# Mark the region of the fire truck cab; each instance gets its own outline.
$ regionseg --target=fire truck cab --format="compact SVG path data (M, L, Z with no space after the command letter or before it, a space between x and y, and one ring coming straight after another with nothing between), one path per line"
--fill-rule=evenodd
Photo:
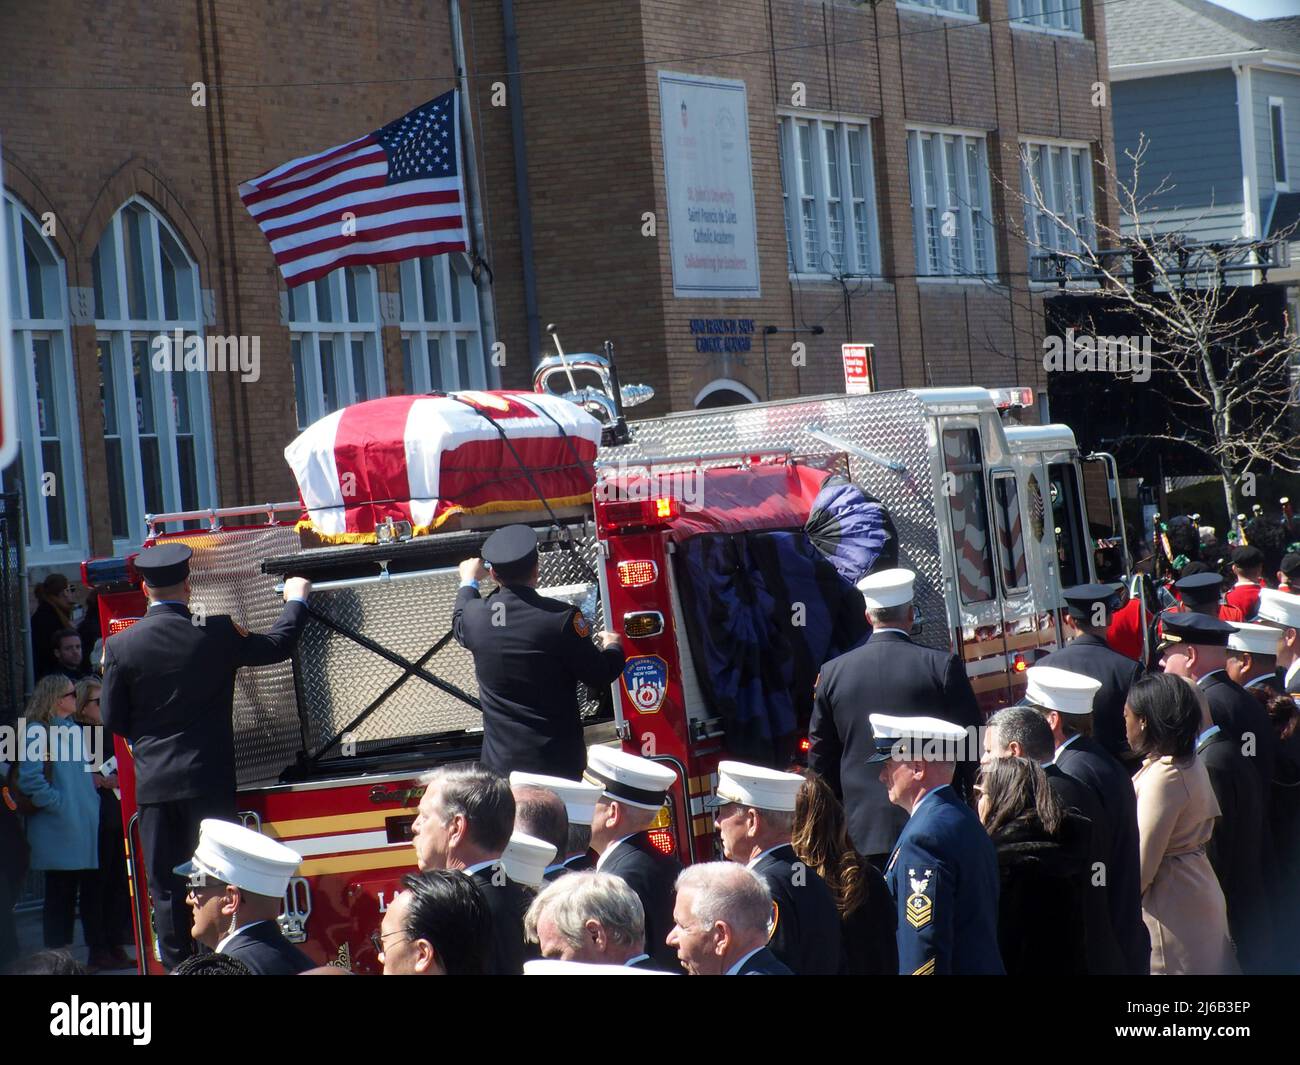
M582 713L589 723L610 719L625 749L670 765L678 778L656 829L656 842L688 864L715 856L714 826L702 807L720 761L739 747L737 702L729 625L735 617L760 618L782 647L803 640L789 663L759 642L755 668L766 679L775 663L786 671L753 704L788 703L779 760L796 756L819 665L862 617L850 580L834 603L808 602L805 584L745 569L764 553L813 568L825 588L827 568L808 544L807 525L829 477L850 484L886 516L890 543L878 558L916 571L917 641L960 654L987 712L1019 698L1022 670L1059 644L1061 586L1094 579L1093 530L1105 519L1087 512L1084 458L1067 426L1003 426L1003 412L1031 399L974 387L806 398L631 421L599 450L591 505L528 518L541 536L541 592L567 599L623 638L628 664L610 691L582 693ZM292 662L239 673L234 723L242 819L293 848L305 859L286 896L281 925L314 959L363 973L379 968L369 937L415 859L409 838L425 770L477 757L481 736L472 659L450 636L457 562L478 552L492 528L521 519L507 513L488 525L409 538L380 528L378 543L307 547L294 526L302 507L296 503L149 517L150 542L177 537L192 546L191 582L197 610L229 614L249 629L267 628L279 612L278 585L290 573L312 579L311 619ZM159 973L137 825L129 748L116 737L136 930L142 969ZM144 597L127 558L91 560L83 566L86 583L97 590L107 640L143 613ZM800 607L827 618L816 640L797 630ZM1101 499L1115 502L1112 462ZM704 538L722 563L700 561ZM733 592L746 601L744 611L727 606Z

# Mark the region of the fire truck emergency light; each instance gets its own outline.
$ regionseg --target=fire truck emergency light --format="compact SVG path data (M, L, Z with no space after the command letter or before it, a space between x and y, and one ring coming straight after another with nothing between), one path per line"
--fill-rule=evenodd
M130 617L128 618L116 618L110 619L108 636L111 636L128 628L141 619L137 617Z
M652 583L658 578L658 564L652 560L632 560L619 562L617 566L618 577L621 585L626 588L639 587Z
M662 613L655 611L626 612L623 616L623 630L625 635L630 638L643 638L660 635L664 629L664 622Z
M1022 653L1018 653L1014 656L1013 663L1013 667L1016 672L1024 672L1029 667L1027 662Z
M671 855L676 852L676 844L671 829L665 828L650 829L648 835L651 843L664 854Z
M652 499L608 503L600 512L600 523L606 531L617 531L631 528L660 526L669 523L679 515L679 504L675 497L661 497Z
M999 410L1015 409L1033 406L1034 400L1033 388L1028 387L1014 387L989 389L995 404Z

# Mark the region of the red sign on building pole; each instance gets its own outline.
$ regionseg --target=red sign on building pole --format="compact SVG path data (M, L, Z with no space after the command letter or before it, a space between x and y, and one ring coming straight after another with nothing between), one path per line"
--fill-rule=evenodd
M846 395L867 394L873 391L872 373L873 369L873 344L842 344L842 353L845 377Z
M0 471L4 470L17 456L19 442L16 409L16 375L17 363L12 333L9 300L10 285L7 275L9 260L7 242L10 235L5 214L0 211ZM3 187L3 173L0 169L0 187Z

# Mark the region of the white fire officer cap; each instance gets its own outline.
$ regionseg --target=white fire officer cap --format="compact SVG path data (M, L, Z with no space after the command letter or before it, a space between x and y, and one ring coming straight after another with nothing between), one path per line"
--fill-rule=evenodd
M556 849L552 844L521 832L513 832L500 858L501 865L509 879L535 889L540 888L544 882L544 874L548 866L554 861Z
M206 819L201 822L199 843L190 861L174 868L176 874L190 881L191 886L202 886L204 878L237 887L246 892L271 898L283 896L302 859L296 851L260 833L230 822L214 819Z
M564 803L570 824L590 825L593 818L595 805L603 790L600 785L522 771L512 771L509 776L511 787L532 786L555 792Z
M916 575L913 571L901 568L880 571L864 577L857 582L857 588L862 592L867 609L883 609L905 605L912 602L914 583Z
M966 730L959 725L930 716L871 714L869 718L876 753L867 759L868 764L886 761L895 756L905 758L938 748L938 753L947 756L938 760L957 760L959 753L958 746L967 740Z
M600 786L605 797L642 809L657 810L664 805L667 792L677 778L672 769L650 760L626 753L620 749L606 746L593 746L588 749L588 765L583 778L588 782Z
M1050 666L1033 666L1024 671L1029 684L1022 701L1044 709L1070 715L1085 715L1092 712L1094 697L1102 686L1101 682L1085 675Z
M1228 638L1228 649L1246 652L1257 655L1272 656L1276 655L1278 640L1278 629L1273 626L1236 621L1227 623L1235 630Z
M730 803L737 803L763 810L793 813L796 807L796 799L804 780L802 776L735 761L721 761L718 766L718 782L714 795L705 799L704 808L715 809Z
M1300 628L1300 595L1293 594L1265 588L1261 590L1256 616L1257 620L1285 628Z

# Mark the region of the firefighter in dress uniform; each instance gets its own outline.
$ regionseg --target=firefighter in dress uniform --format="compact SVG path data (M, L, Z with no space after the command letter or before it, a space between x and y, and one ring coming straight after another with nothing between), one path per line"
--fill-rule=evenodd
M648 835L667 799L667 792L676 780L676 773L666 766L612 747L594 746L588 750L588 765L583 779L603 789L593 813L591 844L598 856L595 869L621 877L640 898L645 914L645 947L656 964L671 971L677 967L675 953L665 940L673 925L673 888L682 867L676 858L658 849Z
M745 864L765 881L772 895L773 913L768 948L797 975L836 975L841 968L842 926L833 893L819 875L800 860L790 843L797 798L804 783L803 776L727 760L718 763L718 782L714 795L704 800L705 809L712 809L726 859Z
M1102 683L1091 677L1050 666L1033 666L1026 671L1027 687L1021 704L1039 713L1051 729L1055 750L1055 765L1064 773L1091 788L1100 803L1110 832L1110 848L1105 867L1107 894L1114 932L1128 975L1149 975L1151 946L1141 906L1140 848L1136 797L1129 772L1092 737L1092 706Z
M616 633L601 632L601 649L592 644L590 626L580 611L566 603L537 594L538 552L536 532L526 525L511 525L495 531L484 543L482 559L472 558L460 564L461 585L455 601L452 623L455 639L473 654L483 717L482 765L504 776L515 769L564 777L579 777L585 765L585 748L577 698L578 680L595 687L610 685L623 670L624 653ZM500 587L485 599L479 596L478 581L487 575L486 562Z
M1165 611L1160 616L1160 640L1158 651L1163 671L1192 680L1207 697L1214 723L1242 748L1259 775L1266 808L1274 777L1277 751L1276 735L1267 711L1258 699L1231 680L1226 670L1229 640L1236 632L1232 625L1213 617L1192 613Z
M1235 634L1229 638L1229 646L1226 668L1230 678L1249 692L1258 689L1281 694L1283 690L1282 679L1277 670L1277 628L1266 624L1245 622L1231 622Z
M294 850L253 830L226 821L211 819L202 821L198 845L191 859L174 869L175 874L186 881L189 892L186 900L193 912L193 939L244 963L254 975L297 975L317 964L282 934L277 919L289 884L302 859Z
M185 904L185 885L172 872L194 852L203 819L236 817L236 777L233 723L233 694L237 669L281 662L291 657L307 617L305 602L311 584L300 577L285 580L283 612L268 634L249 633L226 615L191 615L188 577L191 548L171 542L138 553L133 564L142 577L150 605L140 621L105 640L101 712L105 727L127 740L134 759L142 845L162 962L170 970L192 952L190 915Z
M1005 974L997 940L999 876L996 849L975 812L957 794L951 785L957 762L969 758L967 731L949 722L930 717L872 714L869 718L875 750L869 761L879 764L879 777L891 801L910 815L884 872L898 910L897 937L900 975Z
M1277 671L1283 691L1288 694L1300 695L1300 594L1293 594L1265 588L1261 593L1256 620L1278 630L1276 652Z
M1120 757L1127 749L1123 713L1125 698L1132 683L1142 675L1143 665L1109 647L1105 635L1114 611L1121 606L1121 588L1115 585L1087 584L1064 589L1062 595L1066 605L1067 630L1076 634L1063 647L1039 660L1037 665L1055 667L1090 677L1102 683L1093 703L1094 739L1113 756Z
M867 576L858 582L873 629L868 642L824 664L818 679L809 729L809 767L823 776L844 804L850 838L856 850L880 869L894 845L906 819L891 804L868 760L874 750L866 716L874 709L939 718L964 727L979 727L982 717L963 662L954 654L912 643L914 572L904 569L890 569Z
M568 837L564 853L556 855L556 861L545 870L545 879L550 882L569 872L593 869L595 860L590 851L591 826L596 804L603 790L600 786L577 780L569 780L542 774L515 771L510 773L509 779L512 789L529 786L553 791L564 803L568 824Z

